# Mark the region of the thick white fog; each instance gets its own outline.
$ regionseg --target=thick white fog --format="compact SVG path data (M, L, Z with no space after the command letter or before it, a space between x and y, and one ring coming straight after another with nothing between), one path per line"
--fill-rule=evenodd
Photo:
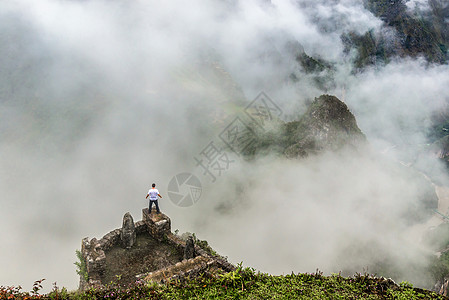
M344 54L340 34L351 31L381 30L381 23L357 1L153 1L2 0L0 5L0 219L2 246L0 252L0 285L20 285L29 290L35 280L45 278L45 290L53 283L76 290L79 278L75 271L76 252L83 237L100 237L121 225L123 215L128 211L139 221L149 186L154 181L164 197L160 202L161 209L171 217L173 229L194 232L231 261L276 274L322 270L326 272L359 271L385 256L407 265L409 260L420 261L422 253L411 249L419 248L420 236L410 232L400 215L421 196L420 183L410 178L406 169L396 166L396 160L404 160L403 146L414 155L415 146L426 143L424 127L429 124L431 115L447 105L449 90L449 67L429 65L420 59L404 59L360 73L352 73L350 67L352 53ZM305 73L296 85L287 80L290 73L302 71L286 45L294 42L308 54L331 61L335 68L335 85L326 92L337 96L347 104L369 141L366 153L327 153L301 160L266 157L248 163L234 154L229 168L214 183L196 166L194 158L212 141L218 141L220 132L241 112L237 106L247 106L262 90L281 108L284 118L293 119L303 111L306 102L323 93ZM182 172L196 173L203 186L201 198L195 205L185 208L174 205L167 195L167 186L172 176ZM401 278L418 281L418 276L399 266L396 275ZM370 244L380 251L366 252ZM438 167L424 170L440 172Z

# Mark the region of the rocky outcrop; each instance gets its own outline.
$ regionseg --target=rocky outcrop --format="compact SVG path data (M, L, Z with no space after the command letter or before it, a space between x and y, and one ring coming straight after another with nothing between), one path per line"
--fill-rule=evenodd
M326 151L335 151L347 147L358 149L362 144L366 144L366 138L358 126L355 118L348 108L346 104L334 96L328 95L323 95L313 101L304 115L300 116L299 120L286 123L278 120L262 129L258 127L252 127L251 136L245 137L252 142L241 152L247 157L251 157L273 153L281 154L291 158L300 158Z
M188 276L195 276L212 268L222 270L219 272L226 272L236 269L233 265L227 262L225 258L218 255L211 255L199 247L190 235L185 241L171 232L171 219L164 214L149 213L148 208L142 210L143 220L135 223L129 212L124 215L122 228L113 230L104 236L100 240L83 238L81 248L81 257L86 263L87 274L80 274L80 281L79 290L101 287L120 278L120 284L128 284L140 280L151 281L153 277L148 274L160 274L153 278L179 279Z
M328 95L323 95L314 100L306 112L299 121L287 123L285 127L285 135L287 139L284 154L288 157L302 157L323 151L330 150L334 151L349 146L355 148L366 142L366 138L359 128L354 116L349 110L347 105L334 96Z
M101 278L104 274L106 265L105 260L105 255L104 251L101 246L100 242L94 238L90 241L86 237L82 241L81 250L82 256L86 263L88 278L86 281L84 277L80 276L80 289L86 289L92 287L96 287L101 286Z
M115 229L105 235L99 240L93 237L90 241L87 237L82 240L81 247L81 253L82 257L86 263L87 279L82 275L80 273L80 281L79 290L85 290L92 287L100 287L105 283L105 279L108 267L107 266L107 253L114 247L118 246L123 247L121 236L122 232L122 229ZM140 221L133 224L136 233L146 233L147 230L144 222Z
M195 257L196 256L195 251L194 243L193 238L192 236L189 236L186 242L186 246L184 250L184 259L190 259Z
M121 230L120 236L123 247L129 249L135 244L137 236L135 227L133 219L130 213L128 212L124 215L123 220L123 224Z
M444 296L448 296L448 290L449 280L448 278L444 278L442 281L438 281L435 285L434 289L432 290L439 294Z

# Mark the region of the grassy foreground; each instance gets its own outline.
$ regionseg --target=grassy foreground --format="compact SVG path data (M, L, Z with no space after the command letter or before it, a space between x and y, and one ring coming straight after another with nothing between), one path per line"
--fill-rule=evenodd
M21 292L20 288L6 287L0 287L0 299L408 299L449 299L445 297L429 291L416 288L407 283L395 284L391 280L358 274L347 278L339 275L325 276L318 272L314 274L296 274L276 276L256 272L251 268L245 268L239 267L236 271L221 275L205 275L199 278L177 282L172 282L163 285L155 284L145 284L141 282L125 287L113 283L104 289L91 289L84 292L69 292L65 289L60 289L55 286L52 292L44 295L38 294L41 281L37 282L32 292Z

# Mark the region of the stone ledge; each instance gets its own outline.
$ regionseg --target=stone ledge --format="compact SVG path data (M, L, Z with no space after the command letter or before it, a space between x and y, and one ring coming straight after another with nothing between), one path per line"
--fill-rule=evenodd
M161 243L172 246L178 251L184 254L184 260L171 265L166 268L157 270L151 273L136 275L137 280L142 279L146 281L165 281L173 279L182 279L188 276L196 276L202 272L210 269L208 268L218 268L226 272L235 270L235 266L229 263L224 257L217 255L211 255L198 246L191 242L188 246L186 242L171 232L171 221L169 217L162 213L158 214L153 210L150 214L147 207L142 210L142 220L134 223L135 233L144 235L147 234ZM106 252L112 248L122 244L122 228L113 230L103 236L100 240L84 238L81 244L81 253L83 258L86 262L88 277L87 282L81 275L79 288L82 290L100 286L106 275ZM186 252L186 248L191 249Z
M141 221L136 222L135 225L136 230L137 234L141 234L147 232L146 222L145 224L145 222L141 220Z
M142 210L143 221L146 223L149 232L153 237L160 241L164 240L167 235L171 233L171 221L169 217L162 213L158 214L153 210L150 214L148 208Z
M187 276L193 272L206 269L208 267L210 260L209 258L199 256L188 260L184 260L172 266L153 272L147 274L139 275L138 278L143 278L144 281L149 282L154 282L163 283L180 276Z
M102 237L99 242L103 251L107 251L108 250L118 243L120 242L120 237L121 231L120 229L116 229L108 233Z

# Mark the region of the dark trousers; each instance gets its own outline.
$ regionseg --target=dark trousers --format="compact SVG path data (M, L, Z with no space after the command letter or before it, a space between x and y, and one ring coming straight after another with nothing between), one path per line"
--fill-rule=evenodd
M151 213L153 203L154 203L156 207L157 213L160 213L160 210L158 204L158 200L150 200L149 203L149 213Z

